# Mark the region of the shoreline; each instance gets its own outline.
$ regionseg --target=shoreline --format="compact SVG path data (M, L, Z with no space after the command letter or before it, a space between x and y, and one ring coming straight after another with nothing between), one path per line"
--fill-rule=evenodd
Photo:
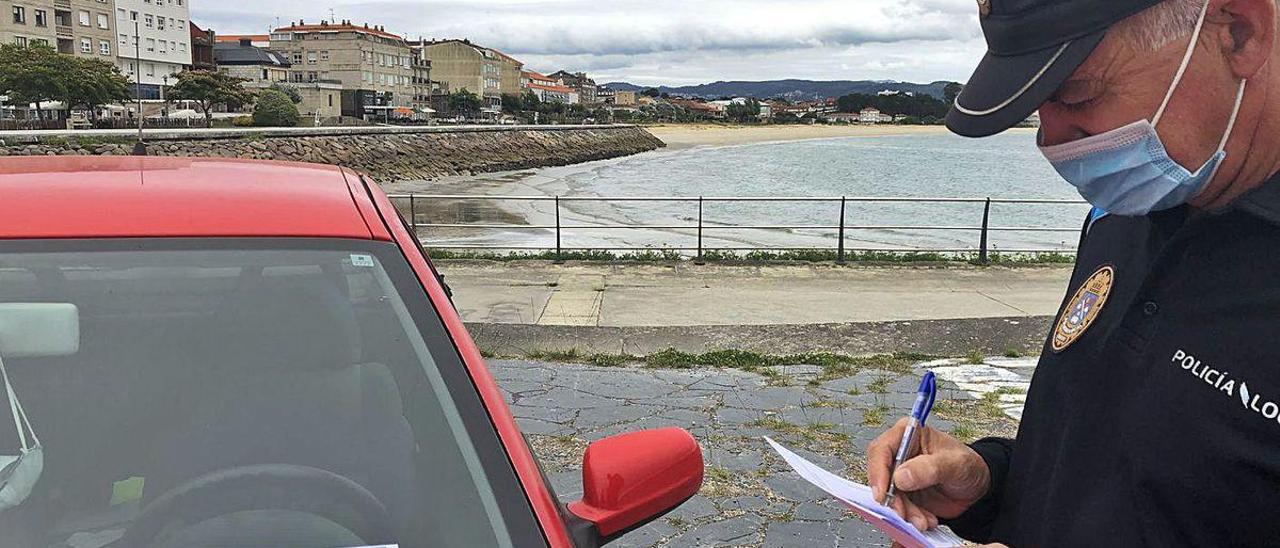
M865 125L777 125L741 126L706 124L668 124L666 125L642 126L648 132L666 143L669 150L680 150L699 147L720 147L783 142L864 137L880 137L910 135L944 135L950 132L943 126ZM1016 128L1009 131L1020 132L1033 132L1036 128Z

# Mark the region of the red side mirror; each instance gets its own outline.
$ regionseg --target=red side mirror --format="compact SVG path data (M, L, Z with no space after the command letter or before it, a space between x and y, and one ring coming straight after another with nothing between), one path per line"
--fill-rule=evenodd
M667 428L626 434L601 440L589 446L584 457L583 477L584 499L569 504L569 509L574 515L592 524L601 542L607 542L674 509L699 491L703 478L703 461L701 451L695 439L685 430L678 428Z

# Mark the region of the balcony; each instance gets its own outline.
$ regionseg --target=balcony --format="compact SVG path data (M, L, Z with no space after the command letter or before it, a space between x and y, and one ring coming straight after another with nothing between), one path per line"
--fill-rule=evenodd
M71 4L70 0L53 0L53 4L55 8L58 8L67 10L71 10Z
M55 31L57 36L67 38L73 38L73 27L69 25L60 25L55 25Z

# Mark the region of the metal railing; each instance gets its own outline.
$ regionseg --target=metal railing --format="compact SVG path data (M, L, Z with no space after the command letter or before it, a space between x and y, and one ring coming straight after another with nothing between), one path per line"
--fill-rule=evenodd
M1021 226L992 226L992 204L1033 205L1085 205L1083 200L1047 199L840 196L836 197L760 197L734 196L730 197L618 196L532 196L433 194L389 194L390 199L406 214L414 231L435 228L493 230L553 230L555 246L524 246L504 244L455 244L424 242L429 248L463 250L555 251L557 258L567 250L696 252L696 259L701 259L706 251L805 251L827 249L819 247L733 246L704 246L704 233L711 231L772 230L831 230L837 233L836 253L838 262L844 262L850 251L966 253L977 252L979 262L987 262L991 252L990 235L994 232L1071 233L1080 231L1081 227ZM563 224L562 219L562 204L570 202L660 202L697 204L697 224ZM425 213L428 203L443 201L538 202L554 202L554 224L436 223L419 223L419 215ZM751 203L755 202L826 203L839 206L839 216L834 224L750 224L730 225L705 223L705 213L709 203ZM849 205L860 203L937 204L973 204L982 206L981 224L972 225L849 224L848 220ZM696 246L625 247L611 246L569 247L562 244L567 232L589 230L636 230L640 229L696 231ZM846 245L850 231L903 230L978 233L977 246L969 248L929 248L900 246L854 247ZM1072 250L1024 248L998 250L1010 253L1052 253Z

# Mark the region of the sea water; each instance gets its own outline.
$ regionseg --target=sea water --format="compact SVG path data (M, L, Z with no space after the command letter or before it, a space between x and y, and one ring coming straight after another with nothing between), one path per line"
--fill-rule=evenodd
M1021 131L976 141L945 134L857 137L655 151L626 158L503 175L500 186L492 176L450 183L451 190L481 189L480 193L579 196L807 196L1054 199L1079 200L1077 193L1057 176L1035 147L1033 132ZM846 206L846 245L851 248L966 249L978 247L980 232L905 228L910 227L977 227L982 225L983 204L849 202ZM733 230L722 227L746 225L839 225L839 202L703 202L703 247L836 247L837 232L829 229ZM993 250L1074 250L1088 206L1081 204L994 204L991 208L991 227L1057 229L1061 231L991 231L990 244ZM698 202L567 202L561 202L561 223L565 227L604 224L687 226L698 224ZM697 245L697 230L682 228L628 230L571 228L561 232L564 247L688 247ZM455 233L428 240L435 244L554 245L554 231L542 229ZM544 202L505 205L531 224L554 224L554 205Z

